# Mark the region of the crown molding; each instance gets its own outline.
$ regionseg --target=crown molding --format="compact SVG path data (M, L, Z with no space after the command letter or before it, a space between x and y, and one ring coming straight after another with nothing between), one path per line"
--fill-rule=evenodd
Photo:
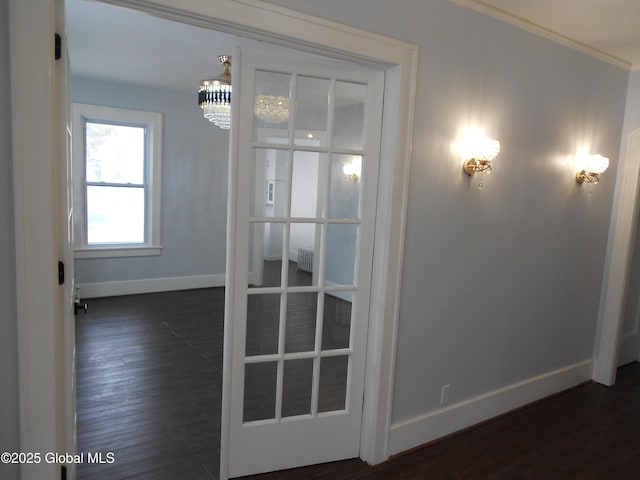
M495 7L483 3L479 0L449 0L451 2L490 16L551 40L555 42L569 47L626 70L631 70L640 69L640 65L634 65L617 57L577 41L541 26L519 17L515 16Z

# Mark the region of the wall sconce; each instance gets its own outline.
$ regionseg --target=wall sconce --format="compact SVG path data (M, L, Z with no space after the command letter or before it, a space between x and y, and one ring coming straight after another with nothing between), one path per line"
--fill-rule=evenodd
M609 159L601 155L597 154L596 155L586 156L579 158L577 163L578 165L578 170L576 174L576 179L578 183L590 183L597 184L599 180L599 176L606 171L609 165Z
M362 164L362 157L354 157L351 162L348 162L343 165L343 172L345 176L348 181L354 183L358 182L361 174Z
M461 157L464 162L463 169L469 175L476 173L490 173L492 169L492 160L500 153L500 142L475 131L465 132L459 143Z

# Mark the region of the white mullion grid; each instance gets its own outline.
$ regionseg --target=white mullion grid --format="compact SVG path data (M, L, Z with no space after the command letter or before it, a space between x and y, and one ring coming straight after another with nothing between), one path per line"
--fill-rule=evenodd
M294 146L295 140L296 110L295 106L297 103L297 80L298 76L297 73L293 72L290 78L290 90L289 94L290 98L289 105L289 129L288 146L291 150Z
M317 309L316 326L315 335L316 335L313 355L312 380L311 403L311 416L314 417L318 414L318 409L319 377L320 371L320 359L322 335L324 304L324 295L321 287L318 292Z
M322 200L323 204L321 210L322 214L318 222L322 224L322 228L320 246L320 253L318 279L319 290L318 295L318 304L316 324L316 329L315 356L313 366L312 397L311 413L312 417L317 417L318 413L318 406L321 353L322 351L322 340L324 321L324 297L326 278L327 238L330 197L331 170L333 151L333 134L335 99L335 78L330 79L328 106L327 131L327 141L328 147L326 150L327 156L324 170L325 174L323 178L323 196Z
M354 218L333 218L328 221L324 218L304 217L264 217L254 216L249 218L250 223L309 223L324 224L328 223L333 224L349 224L360 225L362 220Z
M278 352L275 356L274 360L277 361L276 395L275 414L275 420L280 422L282 407L283 373L283 362L285 338L286 316L287 294L286 289L281 293L280 302L279 331L278 340Z
M290 226L288 222L284 222L283 255L281 263L281 286L277 289L280 293L280 307L278 341L277 368L275 418L278 423L281 420L284 370L284 355L288 296L288 292L286 287L288 283L288 262L289 236ZM287 204L290 205L290 199L287 199ZM288 197L291 197L289 192Z
M288 143L277 143L267 142L255 141L251 145L256 149L269 150L273 150L288 151L289 147Z
M285 292L290 293L317 293L324 290L331 291L352 291L355 287L352 285L343 286L339 285L328 287L325 289L318 286L309 285L307 286L291 286L286 289L282 287L251 287L247 290L249 295L256 294L280 294Z
M316 356L316 352L310 351L305 351L301 352L297 352L285 353L281 355L277 353L248 356L245 359L245 364L249 364L273 362L281 360L298 360L311 359ZM349 349L342 349L337 351L342 354L349 351ZM327 356L337 356L328 354Z
M336 349L328 350L320 352L320 356L323 358L331 357L335 357L348 355L349 356L353 353L353 349L351 348L342 348L340 349Z
M287 293L321 293L344 292L351 292L355 294L355 290L357 290L358 286L357 284L347 284L343 285L335 284L337 285L323 286L325 287L311 285L307 286L292 286L287 288ZM281 294L285 292L285 288L275 286L273 287L248 287L248 295L267 294Z
M326 267L327 222L326 217L328 201L328 196L325 194L323 211L325 212L324 218L322 224L322 229L320 245L320 252L318 280L318 305L316 321L316 330L315 353L313 365L312 398L311 413L312 417L317 416L318 412L319 381L320 375L320 358L323 329L324 311L324 298ZM325 192L328 193L329 185L328 178L325 178Z
M146 184L144 183L124 183L102 182L97 182L87 181L86 184L88 186L97 186L112 187L135 188L144 188Z
M264 142L254 142L253 144L254 148L286 151L291 147L287 144L280 144ZM316 153L329 153L329 147L323 146L319 146L295 144L295 150L300 151ZM365 155L365 149L352 149L339 147L337 148L331 148L331 151L336 154L351 155Z
M285 148L288 152L287 179L287 184L285 204L284 232L281 268L281 283L282 291L281 295L279 329L276 390L275 418L276 422L280 422L282 418L282 405L284 370L286 326L287 321L288 285L288 270L291 222L290 218L291 214L292 179L294 156L293 146L295 133L295 110L291 105L296 102L290 102L288 143ZM290 98L295 99L296 89L296 81L297 75L293 73L290 79Z
M352 383L351 378L352 380L352 348L349 348L350 352L347 355L347 371L346 380L345 403L345 409L347 412L350 410L350 406ZM352 332L351 337L354 337ZM349 346L352 347L352 344Z
M247 295L262 294L282 294L284 290L280 287L248 287Z
M289 259L290 237L290 227L291 225L289 221L283 221L283 237L281 268L281 287L286 291L288 287L288 275L289 271L288 266Z
M338 284L325 286L323 290L324 290L325 293L338 292L351 292L355 294L355 290L356 290L358 286L355 282L354 284Z
M289 219L291 204L291 191L293 160L292 150L289 147L289 161L287 167L287 184L285 204L285 215L283 228L284 234L282 249L281 272L281 285L280 289L281 295L279 325L278 348L277 371L276 400L276 405L275 418L278 423L282 417L282 403L283 389L284 367L285 343L287 316L288 290L288 270L290 235L290 223Z

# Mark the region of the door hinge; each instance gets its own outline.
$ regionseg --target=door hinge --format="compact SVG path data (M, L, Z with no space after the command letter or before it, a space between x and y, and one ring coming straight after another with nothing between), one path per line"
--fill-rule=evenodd
M58 284L62 286L65 282L65 266L64 262L60 261L58 261Z
M54 56L55 60L60 60L62 55L62 40L61 36L57 33L55 33L54 42Z

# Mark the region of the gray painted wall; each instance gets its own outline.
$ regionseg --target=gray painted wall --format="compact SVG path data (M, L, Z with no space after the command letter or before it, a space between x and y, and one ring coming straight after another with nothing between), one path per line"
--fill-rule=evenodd
M11 118L8 1L0 0L0 266L0 386L0 451L20 451L19 420L18 367L15 274L15 259L12 166L11 135ZM19 465L0 464L0 478L8 480L20 479Z
M568 48L443 0L396 2L392 9L385 0L323 0L270 0L278 4L414 43L421 47L408 220L393 421L405 419L439 408L440 385L452 384L451 401L459 401L544 372L591 358L604 256L624 114L628 73ZM177 195L164 209L165 223L180 222L175 237L164 231L165 258L127 260L105 269L96 261L78 261L78 281L93 282L98 269L110 280L165 276L170 266L179 266L187 276L216 268L214 249L224 258L224 234L190 222L210 247L208 251L169 257L170 250L186 246L184 216L202 220L203 213L224 217L226 193L226 161L214 159L213 151L227 152L226 140L206 123L179 130L198 115L197 111L182 112L179 120L167 105L165 127L176 126L178 139L165 142L166 170L174 173L180 188L165 187L164 195ZM0 449L18 450L18 417L14 255L8 95L0 96L0 244L3 266L0 275L0 380L3 386L0 398ZM468 122L476 123L503 143L494 173L477 189L478 179L468 182L450 144ZM161 110L163 102L189 105L156 90L153 99L142 99L134 88L102 84L97 94L82 88L92 82L74 79L74 100L85 102L99 95L112 105ZM595 188L576 186L570 157L583 142L612 159L612 166ZM0 0L0 92L6 92L9 79L7 1ZM637 105L640 78L636 72L632 77L633 105ZM17 478L16 470L5 472L0 465L1 478ZM206 188L220 194L220 201L201 192ZM635 124L640 113L630 106ZM203 138L211 139L212 145L200 145Z
M401 0L390 8L387 0L324 0L269 0L273 3L417 44L420 48L418 85L394 402L393 421L405 420L440 408L441 385L451 384L451 402L461 401L592 357L605 250L626 97L627 72L579 52L444 0L417 1ZM452 148L453 141L467 124L475 124L502 142L502 150L489 177L468 181ZM581 145L611 158L612 165L597 186L577 186L572 156Z
M621 360L623 364L633 359L640 360L640 332L638 332L638 315L640 303L640 216L636 211L636 221L634 245L634 250L630 267L623 314L624 320L622 331L623 337L621 345ZM621 155L625 153L628 135L640 127L640 71L635 71L630 73L625 117L622 135Z
M71 81L70 90L72 101L76 102L162 112L164 125L162 180L162 252L161 256L99 259L78 259L75 263L76 283L88 283L213 274L225 274L228 134L203 118L194 93L166 90L74 77Z

